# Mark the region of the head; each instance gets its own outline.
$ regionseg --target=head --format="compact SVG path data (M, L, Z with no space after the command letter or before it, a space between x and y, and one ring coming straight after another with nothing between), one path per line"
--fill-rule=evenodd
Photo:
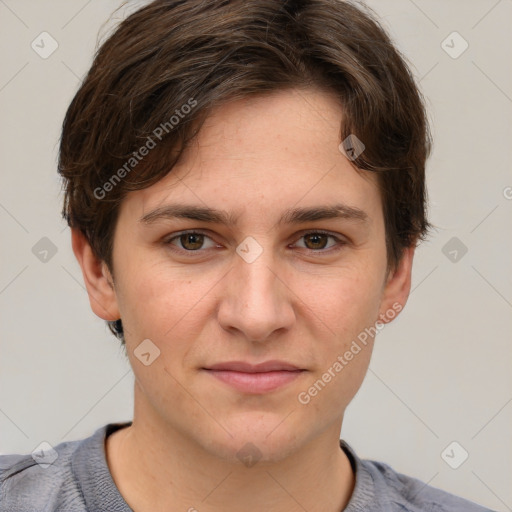
M137 380L141 410L227 456L246 439L257 439L268 457L279 456L337 422L362 382L368 366L375 333L402 310L408 297L414 248L427 232L425 166L431 144L423 101L404 60L369 10L336 0L284 1L267 0L219 2L157 0L128 17L99 49L90 70L67 111L62 133L59 164L65 191L63 215L72 229L73 248L82 268L92 308L124 343ZM293 382L267 393L243 393L212 377L211 365L234 360L256 363L271 360L288 361L303 370ZM217 429L211 434L212 420L189 396L215 409ZM292 406L298 411L271 436L267 435ZM140 347L151 354L144 363L136 356Z

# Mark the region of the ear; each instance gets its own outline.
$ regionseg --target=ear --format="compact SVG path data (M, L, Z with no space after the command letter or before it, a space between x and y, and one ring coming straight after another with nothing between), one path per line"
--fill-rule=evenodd
M415 245L405 249L396 269L390 271L385 282L378 321L382 323L388 323L395 318L405 306L410 292L411 284L412 265L415 249Z
M112 277L105 262L96 257L88 241L82 232L78 229L72 228L71 231L73 251L81 268L91 307L94 313L99 317L108 321L114 321L120 318L120 315Z

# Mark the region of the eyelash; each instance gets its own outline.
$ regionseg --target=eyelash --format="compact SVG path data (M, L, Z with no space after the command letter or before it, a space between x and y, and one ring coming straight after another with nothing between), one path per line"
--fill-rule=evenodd
M313 230L302 233L298 240L302 239L308 235L318 234L319 235L324 235L336 241L336 245L331 247L320 249L316 249L300 248L305 249L308 253L323 254L331 254L331 253L339 250L348 243L348 242L329 232L321 230ZM201 254L209 249L188 250L183 248L175 247L172 242L177 239L179 240L181 236L190 234L203 236L213 241L207 233L200 230L187 230L179 232L164 240L164 244L169 247L172 251L178 252L181 254L186 254L193 257L194 253Z

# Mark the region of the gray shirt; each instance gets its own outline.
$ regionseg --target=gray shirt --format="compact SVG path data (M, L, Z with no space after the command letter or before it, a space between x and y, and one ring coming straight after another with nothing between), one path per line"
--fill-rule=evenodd
M58 456L50 465L43 449L39 459L37 454L0 456L0 512L133 512L124 500L113 480L106 461L105 440L108 435L131 423L117 423L106 425L98 429L92 436L82 440L61 443L54 448L56 454L50 450L45 452ZM344 441L340 439L340 446L348 456L355 474L355 488L345 512L399 511L404 512L428 511L433 512L481 512L490 510L425 484L419 480L397 473L388 465L378 462L359 459L352 448Z

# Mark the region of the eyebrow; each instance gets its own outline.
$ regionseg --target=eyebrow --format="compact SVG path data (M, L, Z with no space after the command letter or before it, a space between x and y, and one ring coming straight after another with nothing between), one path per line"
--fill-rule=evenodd
M211 223L223 224L228 226L232 226L237 224L239 216L228 212L207 207L201 207L192 205L178 204L168 204L160 207L142 216L138 222L148 225L152 224L160 220L173 219L179 218ZM362 221L367 221L368 217L367 213L358 208L339 203L334 205L303 208L291 208L285 211L281 216L277 224L297 224L306 222L337 218L349 220Z

